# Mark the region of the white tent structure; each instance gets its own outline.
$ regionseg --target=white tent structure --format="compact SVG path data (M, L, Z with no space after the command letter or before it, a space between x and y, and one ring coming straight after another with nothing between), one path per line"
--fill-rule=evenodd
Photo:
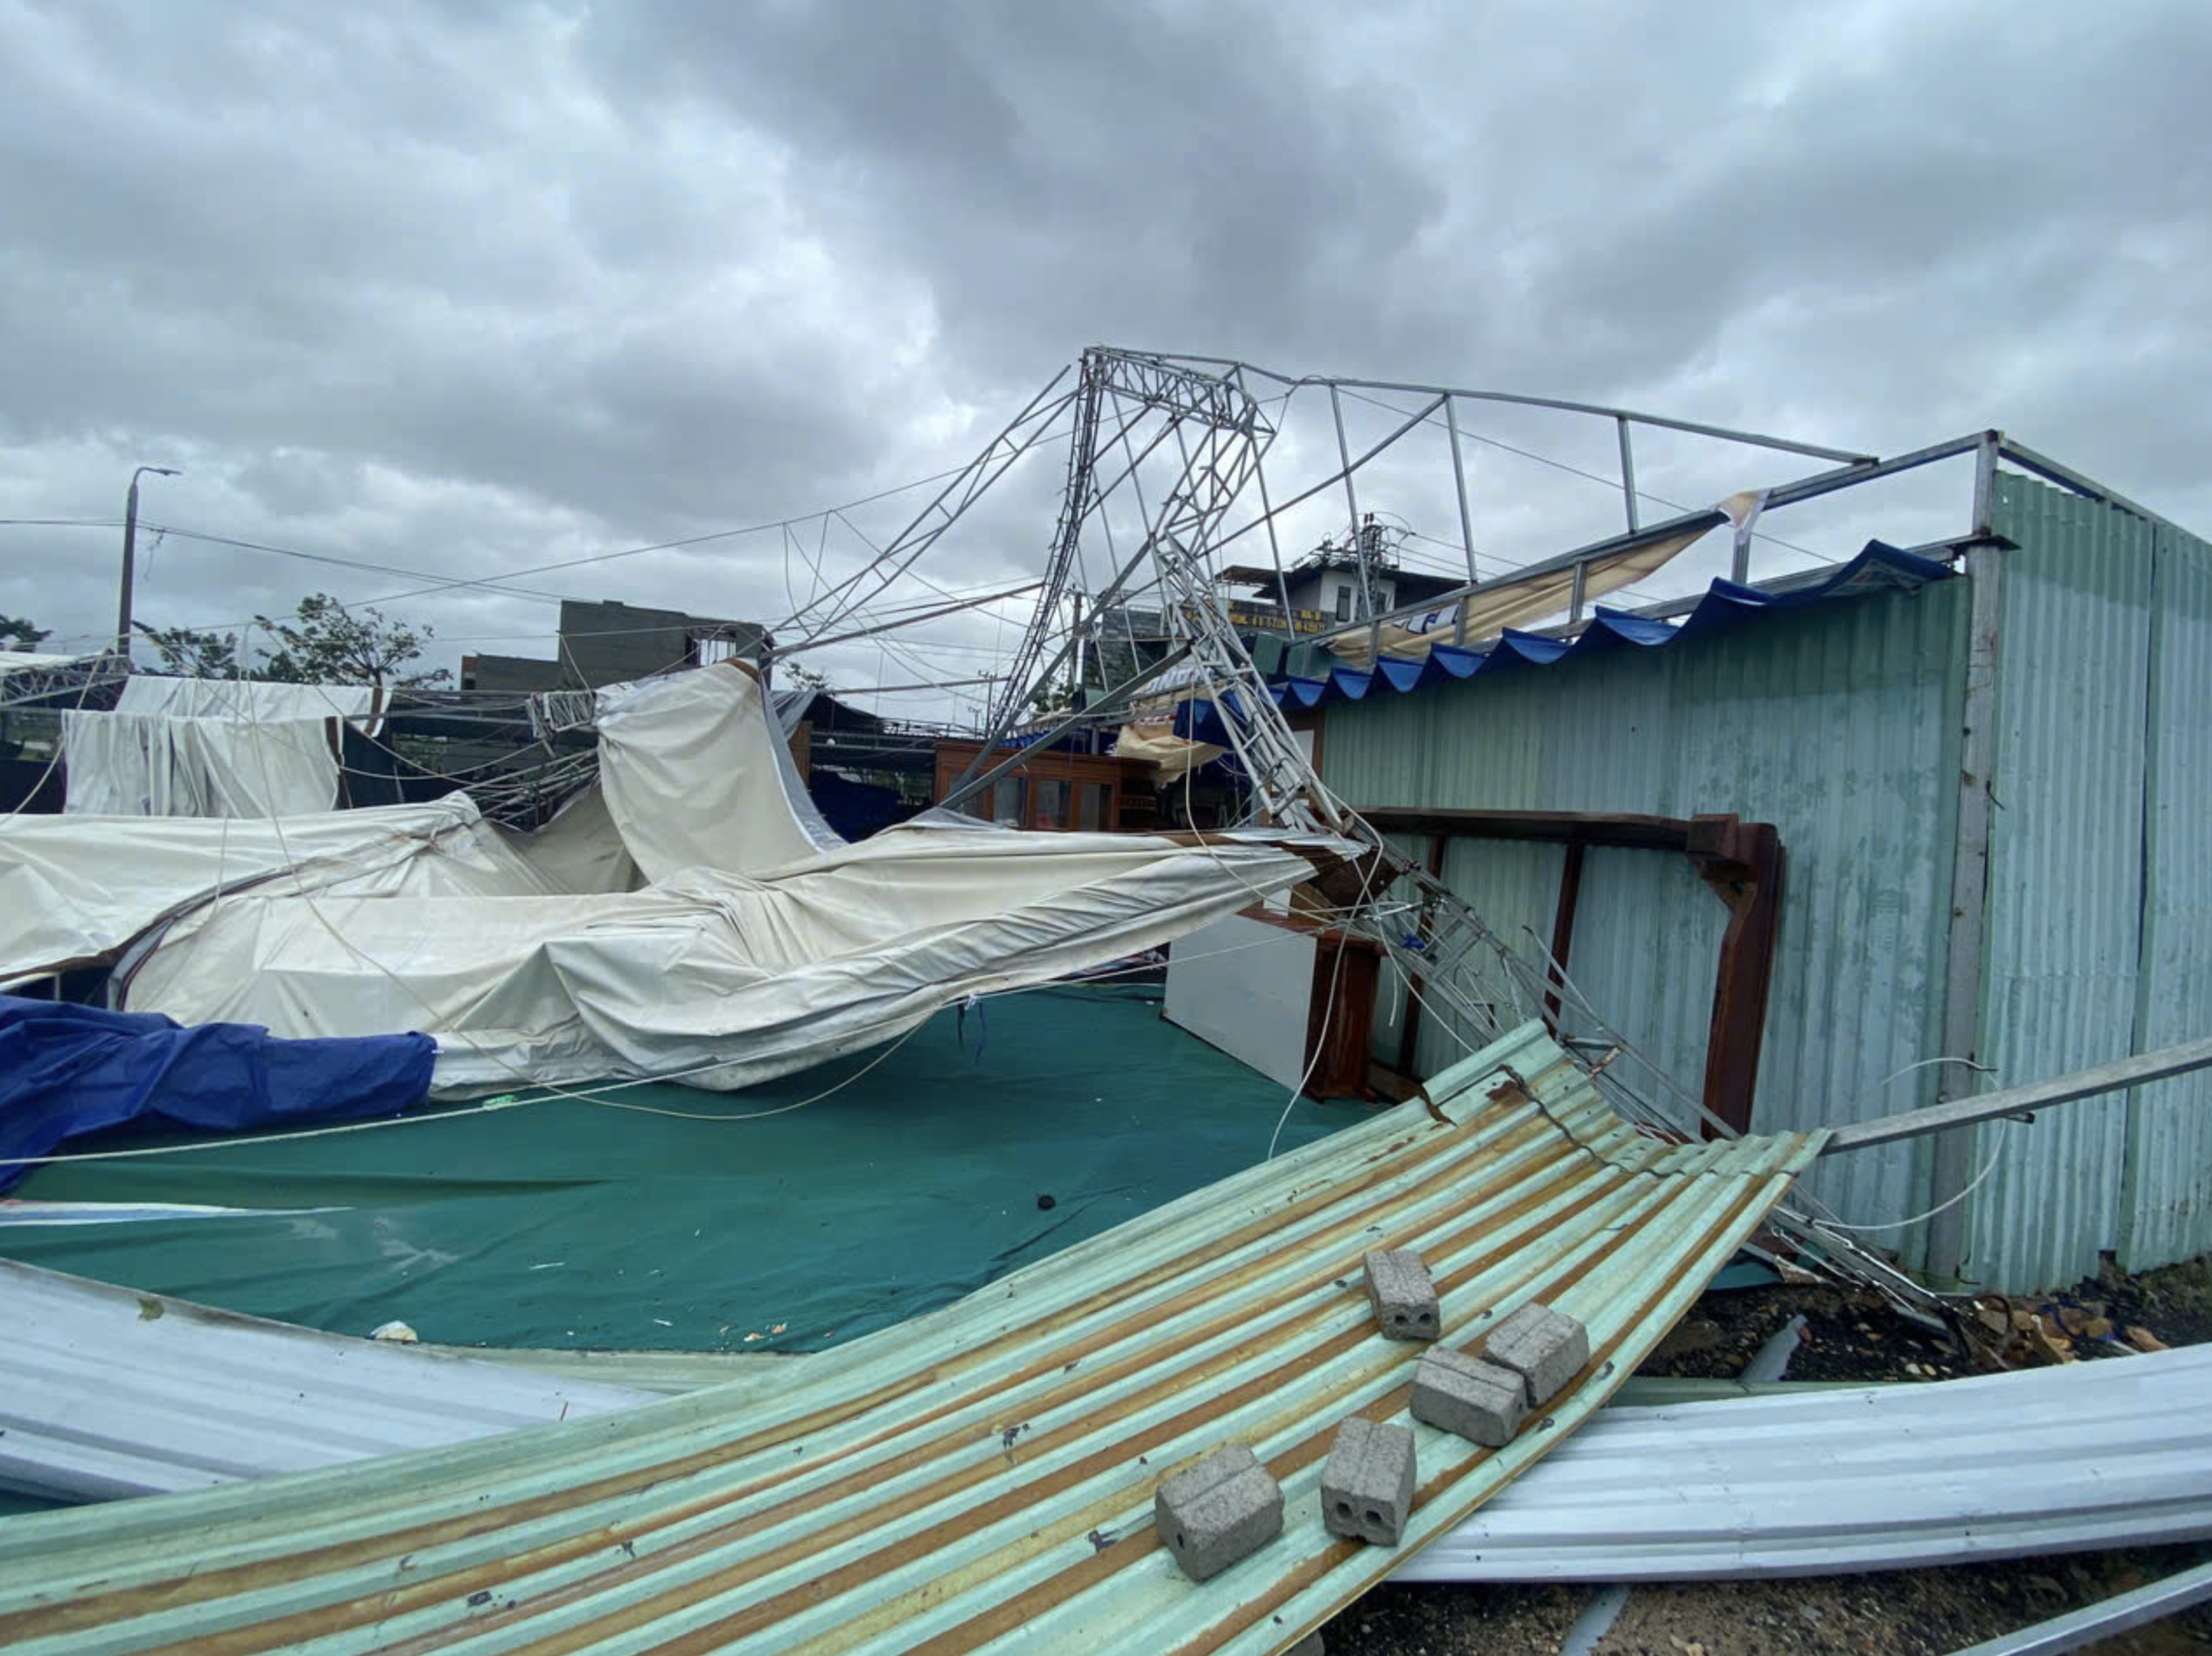
M22 894L0 916L0 978L96 958L117 958L116 1003L194 1022L247 1021L287 1037L425 1032L439 1042L436 1088L448 1094L620 1077L664 1077L720 1090L746 1086L895 1038L964 997L1044 983L1155 945L1338 866L1361 847L1326 834L1255 830L1202 837L1013 831L938 811L851 845L812 815L751 668L726 663L601 692L599 784L541 835L512 836L483 821L461 795L438 804L242 822L73 816L0 824L0 887Z

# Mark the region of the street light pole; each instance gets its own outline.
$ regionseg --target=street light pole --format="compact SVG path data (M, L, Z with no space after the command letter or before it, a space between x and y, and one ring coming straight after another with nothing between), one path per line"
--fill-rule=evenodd
M133 621L135 529L139 497L139 476L149 472L158 475L174 476L182 474L176 468L142 466L134 471L127 494L120 588L116 651L127 664L130 657Z

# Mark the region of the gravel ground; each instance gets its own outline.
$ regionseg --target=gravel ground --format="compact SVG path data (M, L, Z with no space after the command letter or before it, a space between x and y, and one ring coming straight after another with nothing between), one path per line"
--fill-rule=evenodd
M2188 1546L1825 1578L1641 1585L1634 1588L1610 1631L1591 1649L1596 1656L1939 1656L2138 1586L2212 1557L2212 1548ZM1338 1618L1324 1633L1331 1656L1552 1656L1597 1589L1586 1587L1386 1585ZM2103 1643L2096 1650L2151 1656L2201 1656L2212 1646L2212 1606L2195 1610Z
M1942 1656L2212 1559L2212 1545L2187 1545L1823 1578L1638 1585L1592 1656ZM1876 1295L1829 1287L1775 1286L1706 1294L1639 1372L1684 1377L1735 1377L1770 1335L1800 1314L1807 1327L1787 1369L1789 1379L1925 1382L2051 1358L2046 1347L1980 1337L1963 1342L1896 1314ZM1334 1656L1510 1656L1558 1653L1577 1618L1600 1590L1593 1587L1386 1585L1365 1596L1324 1630ZM2022 1308L2056 1331L2052 1345L2083 1361L2119 1355L2119 1330L2140 1327L2170 1346L2212 1341L2212 1261L2202 1260L2136 1278L2111 1269L2067 1292L2005 1301L2001 1318ZM2096 1645L2097 1652L2174 1656L2212 1651L2212 1604ZM2073 1323L2100 1316L2115 1325L2112 1338L2076 1335L2056 1321L2062 1310Z

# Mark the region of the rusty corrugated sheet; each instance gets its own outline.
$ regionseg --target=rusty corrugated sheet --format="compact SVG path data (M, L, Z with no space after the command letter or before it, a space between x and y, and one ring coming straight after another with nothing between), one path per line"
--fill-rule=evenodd
M213 1491L0 1524L0 1642L15 1653L337 1651L625 1652L1271 1652L1287 1647L1566 1437L1637 1364L1818 1149L1819 1134L1670 1146L1632 1132L1532 1024L1436 1079L1432 1095L1172 1204L1018 1273L944 1311L854 1343L764 1400L757 1387L717 1388L577 1425ZM1373 1246L1416 1246L1438 1276L1450 1344L1476 1349L1498 1314L1534 1296L1585 1321L1594 1355L1572 1389L1496 1452L1421 1426L1418 1505L1400 1549L1335 1541L1320 1524L1317 1478L1335 1425L1351 1413L1402 1418L1417 1348L1376 1336L1358 1282L1359 1255ZM1202 1585L1182 1577L1151 1531L1152 1491L1175 1466L1230 1439L1249 1443L1285 1485L1286 1532L1262 1551Z

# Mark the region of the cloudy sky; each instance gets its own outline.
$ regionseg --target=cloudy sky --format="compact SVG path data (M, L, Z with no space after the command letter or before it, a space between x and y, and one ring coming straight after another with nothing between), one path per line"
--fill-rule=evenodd
M2212 530L2206 384L2212 380L2212 7L2005 5L1116 4L301 4L0 3L0 517L114 521L134 465L182 466L145 489L151 523L446 579L508 577L514 589L421 592L391 607L439 629L442 662L467 649L550 654L553 595L603 596L775 621L805 597L807 554L844 569L927 498L901 493L821 522L536 575L519 573L610 551L803 516L958 466L1087 342L1241 356L1288 370L1443 382L1625 404L1883 452L1995 424L2202 530ZM1503 414L1476 425L1476 540L1498 567L1607 532L1618 499L1561 466L1609 474L1611 428ZM423 579L169 535L147 537L141 618L219 627L323 589L354 602L424 588ZM118 535L112 528L0 528L0 608L79 638L111 626ZM1060 459L1040 454L1007 483L1003 508L930 555L934 581L957 590L1026 578L1049 538ZM1965 507L1960 490L1773 530L1811 555L1945 531ZM848 653L832 663L841 682L983 671L1013 621L937 625L897 660ZM1689 505L1810 466L1654 441L1642 482ZM1407 479L1385 505L1447 543L1457 528L1432 482ZM1320 460L1310 437L1285 442L1285 464Z

